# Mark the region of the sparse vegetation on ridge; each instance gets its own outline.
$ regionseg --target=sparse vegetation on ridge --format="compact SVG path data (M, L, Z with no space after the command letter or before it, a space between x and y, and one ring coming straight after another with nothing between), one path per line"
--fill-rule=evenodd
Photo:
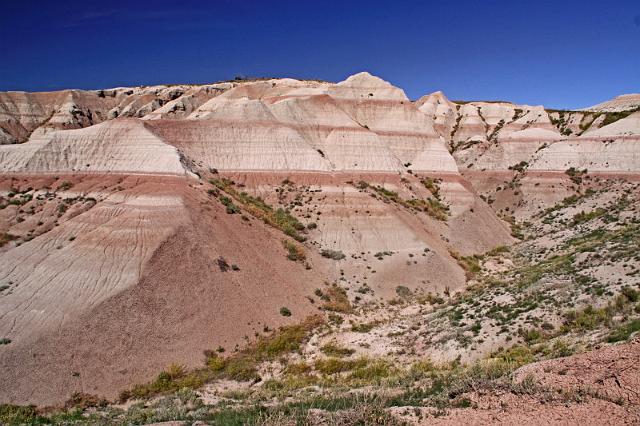
M439 182L429 178L421 180L425 187L432 193L433 198L422 199L418 198L405 199L401 198L397 192L389 190L379 185L374 186L370 185L366 182L362 181L358 183L357 187L362 190L370 189L374 195L379 196L382 201L389 203L394 203L413 211L425 212L430 216L441 221L447 221L449 214L449 208L440 199L440 193Z
M235 188L233 182L225 178L215 179L208 180L209 182L220 190L226 193L242 205L245 210L254 216L261 219L266 223L282 231L287 235L300 242L306 241L304 234L307 228L298 220L287 211L281 208L275 209L259 198L253 197L244 192L238 192ZM231 213L235 213L240 210L232 203L230 198L225 196L221 196L220 201L227 206L227 212L229 212L229 205L233 205ZM225 204L226 200L228 204Z

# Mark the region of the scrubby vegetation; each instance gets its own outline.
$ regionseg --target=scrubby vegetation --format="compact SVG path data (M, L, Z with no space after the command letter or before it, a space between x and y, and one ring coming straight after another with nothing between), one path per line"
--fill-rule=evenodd
M10 242L17 239L18 237L14 235L7 233L0 233L0 247L1 247Z
M525 161L521 161L521 162L514 165L508 167L509 170L513 170L519 173L523 173L527 168L529 165L529 163Z
M217 351L209 351L205 353L207 367L188 372L183 366L176 364L171 365L152 382L135 386L122 392L119 399L123 402L131 398L147 398L155 395L178 391L184 388L197 389L205 383L218 378L227 378L237 380L252 380L258 378L257 367L262 362L273 360L286 353L299 350L301 345L308 337L310 332L323 324L322 318L317 316L308 318L300 324L284 327L272 334L259 337L256 342L245 349L228 357L221 357ZM286 308L281 308L281 314L292 313Z
M322 304L322 308L327 311L343 313L350 313L353 309L345 290L336 284L335 284L330 286L324 291L318 289L315 293L324 303Z
M413 211L423 212L438 220L447 221L449 214L449 208L441 201L439 181L428 178L423 178L420 182L432 193L433 197L425 199L417 198L403 199L397 192L389 190L379 185L373 186L361 180L357 185L359 189L363 190L370 189L372 193L383 201L389 203L394 203Z
M455 259L465 272L466 277L467 281L473 279L481 270L480 261L482 257L476 256L462 256L457 252L451 249L450 255Z
M303 247L302 246L291 241L285 239L283 241L283 245L287 251L287 258L292 261L302 261L306 260L306 255Z
M236 190L233 182L225 178L211 179L209 182L221 191L225 192L228 196L219 195L220 200L227 208L227 213L235 213L239 212L239 208L232 203L231 197L237 202L249 213L256 217L261 219L266 223L280 230L301 243L307 239L304 235L306 228L301 222L284 209L280 208L276 209L266 203L260 198L251 196L245 192L240 192ZM230 211L229 205L233 206Z
M602 113L605 115L605 119L603 121L601 126L605 126L627 117L636 112L640 111L640 107L636 108L623 111L615 112L610 112Z
M45 415L29 407L4 406L0 410L0 421L46 422L59 423L78 418L86 422L143 423L176 420L229 424L349 423L362 424L397 424L405 411L416 415L423 422L458 408L475 408L473 395L491 394L529 396L533 399L571 404L590 398L612 399L593 392L561 393L517 372L519 367L537 361L560 358L598 347L627 341L640 334L640 219L638 186L627 185L618 191L607 191L606 181L600 189L585 188L593 183L582 181L582 189L550 208L523 218L512 212L505 216L522 240L509 247L500 245L482 254L464 256L452 249L450 254L465 272L468 283L463 290L445 287L429 293L409 282L393 283L391 298L383 300L373 294L376 286L346 284L341 279L318 286L308 297L321 314L302 323L255 335L244 349L206 351L204 366L191 371L178 364L170 365L152 381L123 391L121 400L138 399L127 410L99 404L101 400L80 395L62 412ZM307 255L299 242L285 237L282 251L293 261L304 261ZM360 183L355 186L391 203L398 196L394 191L372 189L367 183ZM402 251L366 253L377 264L390 256L408 255ZM248 206L239 197L216 186L215 198L224 193L244 211ZM272 315L298 315L297 307L274 305ZM435 198L439 196L438 182L425 180L421 183ZM320 252L327 257L344 259L344 253L334 251ZM331 264L342 269L346 262Z
M329 249L321 249L321 254L323 257L335 260L341 260L346 258L346 256L342 251L338 251Z
M587 170L586 169L582 170L578 170L573 167L571 167L565 171L565 174L569 176L570 178L575 184L580 185L582 182L583 177L587 174Z

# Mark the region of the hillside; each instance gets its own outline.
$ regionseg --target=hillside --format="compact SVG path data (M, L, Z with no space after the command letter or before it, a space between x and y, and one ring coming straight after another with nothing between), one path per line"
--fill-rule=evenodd
M0 421L10 423L41 414L40 421L64 422L75 417L94 423L146 423L170 420L283 424L304 419L311 424L373 422L510 423L523 421L520 407L528 406L526 416L589 423L632 423L640 421L640 407L633 389L640 377L630 366L639 355L634 333L640 329L640 259L638 255L640 212L640 114L635 95L626 95L581 111L561 111L504 102L452 102L440 91L410 102L403 90L363 71L338 83L284 79L241 80L204 85L157 86L39 93L0 92L0 356L0 403ZM40 413L16 405L56 406ZM614 384L604 375L616 370ZM585 362L598 374L585 374Z

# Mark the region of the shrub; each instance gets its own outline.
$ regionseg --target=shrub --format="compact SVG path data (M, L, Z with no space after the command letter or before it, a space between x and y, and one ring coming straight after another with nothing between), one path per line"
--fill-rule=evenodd
M351 331L355 332L366 333L367 333L379 324L377 322L373 321L374 322L352 324Z
M576 225L587 222L591 220L602 216L606 214L606 210L602 208L598 208L590 212L586 212L582 211L573 216L572 225Z
M230 266L224 257L220 256L216 261L217 264L219 268L222 272L226 272L229 270Z
M417 299L417 300L419 304L423 304L428 303L432 305L436 305L445 303L445 301L442 297L438 295L433 295L432 293L428 293L425 295L419 295Z
M527 346L520 345L516 345L508 349L500 351L492 355L493 357L512 365L519 366L531 363L534 359L531 349Z
M69 190L73 185L71 182L67 181L63 181L58 187L57 190L64 191Z
M14 235L7 233L0 233L0 247L4 246L5 245L11 241L18 239L18 237Z
M500 246L498 246L488 252L487 253L488 256L495 256L499 254L506 253L510 252L510 248L506 246L502 245Z
M327 293L322 293L324 297L320 297L326 302L322 306L325 310L335 312L346 313L350 313L353 309L350 303L345 290L334 284L325 292Z
M582 184L582 180L583 176L587 174L587 170L585 169L581 171L576 169L575 167L571 167L565 171L565 174L570 178L572 182L578 185Z
M41 419L37 412L36 407L32 405L28 406L20 406L8 404L0 404L0 423L9 425L10 424L20 425L21 424L36 424Z
M326 359L319 359L315 361L314 366L315 369L322 374L327 375L332 375L343 372L352 370L358 367L363 367L367 365L368 361L366 358L362 358L355 360L344 360L336 358L328 358Z
M306 255L304 249L299 245L288 240L283 240L283 245L288 253L287 258L292 261L303 261L306 259Z
M624 286L621 290L621 294L630 302L636 302L639 300L639 296L640 296L639 292L628 286Z
M611 124L619 120L627 117L635 112L640 111L640 107L639 107L628 110L613 112L608 112L604 113L606 118L602 121L601 127Z
M253 197L244 192L238 192L234 187L233 181L225 178L220 179L212 179L208 182L231 196L238 202L243 205L246 210L254 216L260 218L266 223L280 230L297 241L302 242L307 239L299 232L305 231L305 226L294 217L287 211L281 208L274 210L273 207L264 202L260 197ZM235 206L229 197L223 196L228 199L231 206ZM228 208L227 211L234 210L234 207Z
M279 311L282 316L288 317L292 315L291 311L286 307L281 307Z
M609 334L607 341L611 343L620 341L624 341L628 340L633 333L640 331L640 320L637 319L621 326Z
M331 342L322 346L320 349L325 355L332 357L347 357L355 353L355 350L338 346L335 342Z
M439 184L440 180L427 177L427 178L422 179L421 182L425 188L429 190L435 197L439 198L439 193L440 189Z
M239 207L234 204L230 198L225 196L221 196L220 199L221 203L226 207L226 210L227 214L232 214L239 213L240 211Z
M338 260L338 261L343 259L347 257L346 256L343 252L328 249L324 249L321 251L321 255L326 258L329 258L334 260Z
M590 305L579 311L569 311L565 316L565 323L564 328L570 330L575 329L581 331L591 330L608 321L612 314L610 307L597 309Z
M538 330L534 329L530 329L528 330L520 330L520 334L527 343L531 343L535 342L539 340L543 337L542 333Z
M396 294L400 297L404 298L408 298L412 293L410 289L408 287L404 286L397 286L395 290Z
M69 400L65 402L65 409L77 408L83 410L93 407L104 407L108 405L108 401L106 399L93 395L85 393L79 392L74 392Z
M164 393L177 390L185 386L185 381L188 381L193 387L197 387L201 385L201 381L194 380L194 376L187 376L186 371L184 366L177 364L171 364L166 371L161 372L157 377L155 381L145 385L135 385L128 395L121 395L121 399L130 395L137 398L145 398L152 395L160 393Z
M206 364L209 369L216 372L221 371L225 368L226 364L224 359L217 354L212 352L206 352L207 358Z
M474 278L481 271L481 267L480 263L481 257L476 255L470 256L461 256L458 252L454 250L450 250L450 255L455 259L465 272L466 279L469 280Z
M251 359L245 358L230 358L227 362L224 369L225 375L226 376L231 379L241 381L248 381L253 380L257 378L257 369L255 363Z
M388 360L381 359L376 360L362 365L357 365L353 372L352 372L348 378L362 380L368 382L379 382L379 380L390 376L395 370Z
M521 162L515 165L511 166L508 167L509 170L513 170L520 173L524 172L529 165L529 163L525 161L521 161Z
M449 213L449 208L437 199L428 198L426 202L424 209L429 215L438 220L446 221Z

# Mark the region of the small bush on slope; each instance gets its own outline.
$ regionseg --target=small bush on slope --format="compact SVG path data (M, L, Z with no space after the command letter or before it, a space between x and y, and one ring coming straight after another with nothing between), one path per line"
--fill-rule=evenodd
M303 261L306 259L306 255L304 249L299 245L288 240L283 240L283 245L288 252L287 257L290 261Z
M326 258L329 258L335 260L341 260L346 258L346 255L341 251L337 251L328 249L324 249L321 251L321 255Z

